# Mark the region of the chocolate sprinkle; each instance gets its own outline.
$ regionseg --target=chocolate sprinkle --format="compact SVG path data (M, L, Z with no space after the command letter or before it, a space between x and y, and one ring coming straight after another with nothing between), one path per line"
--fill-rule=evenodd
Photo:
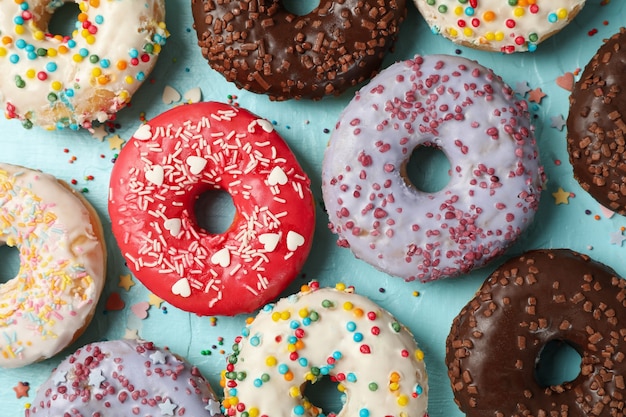
M626 390L623 376L626 372L623 353L626 349L626 280L616 276L614 271L584 255L565 249L531 251L507 262L492 274L454 320L446 344L446 361L456 403L468 417L495 417L623 416ZM544 347L551 341L562 341L573 347L581 356L581 372L574 380L551 386L543 386L535 377L534 370ZM529 305L533 305L533 314L528 313Z
M626 87L626 29L622 28L619 32L606 41L587 65L580 79L576 84L570 98L570 110L567 122L567 146L575 177L583 188L588 192L602 205L622 215L626 215L626 121L626 96L624 91Z
M301 16L293 14L286 10L279 0L192 0L192 8L199 45L210 66L239 87L257 93L268 94L270 99L280 101L292 98L319 99L327 95L337 95L375 75L379 69L383 58L396 39L399 26L406 15L406 0L352 0L322 1L311 13Z

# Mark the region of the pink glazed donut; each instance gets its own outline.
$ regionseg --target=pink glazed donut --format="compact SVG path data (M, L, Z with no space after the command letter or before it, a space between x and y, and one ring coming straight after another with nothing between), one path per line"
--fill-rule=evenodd
M469 272L503 253L531 222L537 209L544 177L526 103L515 98L512 89L490 70L472 61L456 56L433 55L397 63L385 70L359 91L343 112L332 134L323 162L323 196L330 221L330 229L339 236L338 245L351 248L354 254L382 271L409 281L418 280L424 282ZM406 174L406 165L414 149L421 146L433 146L443 150L450 163L450 180L442 190L432 193L422 191L413 186Z

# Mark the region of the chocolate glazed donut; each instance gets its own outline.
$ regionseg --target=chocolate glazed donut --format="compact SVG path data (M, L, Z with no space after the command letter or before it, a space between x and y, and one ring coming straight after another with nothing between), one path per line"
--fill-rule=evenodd
M456 403L468 417L504 417L623 416L624 406L626 364L625 360L626 344L626 280L619 277L609 268L569 249L531 251L507 262L490 276L472 299L454 320L446 344L446 361ZM581 371L574 380L553 386L542 386L535 376L535 366L539 359L543 348L551 341L566 342L581 355Z
M602 205L622 215L626 214L626 30L623 28L604 43L585 68L570 97L570 109L567 121L567 146L575 177L583 188L588 192Z
M270 99L279 101L294 98L319 99L326 95L337 95L371 77L379 70L383 58L396 39L399 26L406 14L406 0L321 0L319 5L307 15L298 16L285 9L280 0L192 0L192 8L199 44L211 67L241 88L257 93L268 94Z

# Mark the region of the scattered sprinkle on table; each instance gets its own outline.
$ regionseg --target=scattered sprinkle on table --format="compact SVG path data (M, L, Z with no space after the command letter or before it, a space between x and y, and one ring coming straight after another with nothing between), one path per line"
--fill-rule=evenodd
M17 385L12 389L14 390L16 394L16 398L28 397L30 386L31 385L27 382L23 382L21 381L17 383Z
M552 193L552 195L555 199L555 204L559 205L560 204L569 204L569 199L571 195L570 192L568 192L564 191L560 186L557 191L557 192Z
M118 286L123 288L127 291L129 291L131 287L135 285L135 283L132 278L131 274L128 274L124 275L120 275L119 280Z
M543 98L547 95L542 91L540 87L537 87L537 88L530 90L528 94L528 100L535 103L540 104Z

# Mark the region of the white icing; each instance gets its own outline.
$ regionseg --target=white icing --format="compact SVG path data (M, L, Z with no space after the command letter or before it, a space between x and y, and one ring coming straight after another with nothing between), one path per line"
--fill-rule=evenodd
M20 269L16 277L0 286L0 367L19 367L54 355L70 343L79 329L83 328L92 315L104 285L106 256L104 243L97 237L102 235L102 230L96 231L91 221L90 213L81 200L50 175L18 166L0 163L0 241L17 248L20 252Z
M413 0L434 33L439 33L457 43L462 43L479 48L505 52L534 51L536 45L568 24L585 4L585 0L549 0L519 1L513 6L506 0L472 0L461 3L457 0Z
M345 402L337 417L372 416L423 417L427 415L428 381L423 355L409 330L396 321L389 313L367 298L348 292L328 288L308 290L280 300L274 305L267 305L245 329L224 375L226 415L247 415L286 416L316 416L319 412L328 413L306 399L308 385L328 376L337 379L345 394ZM236 375L245 375L243 380Z
M42 12L51 15L64 1L34 0L21 2L7 1L0 3L0 35L12 42L0 44L0 71L3 75L0 79L0 104L9 117L22 119L28 126L32 123L51 129L62 127L90 127L93 120L104 122L129 102L132 95L148 76L168 35L164 22L165 8L163 0L126 0L90 2L75 0L87 18L86 22L76 22L78 28L70 38L65 39L47 35L47 22ZM16 25L18 19L23 19L23 24Z

